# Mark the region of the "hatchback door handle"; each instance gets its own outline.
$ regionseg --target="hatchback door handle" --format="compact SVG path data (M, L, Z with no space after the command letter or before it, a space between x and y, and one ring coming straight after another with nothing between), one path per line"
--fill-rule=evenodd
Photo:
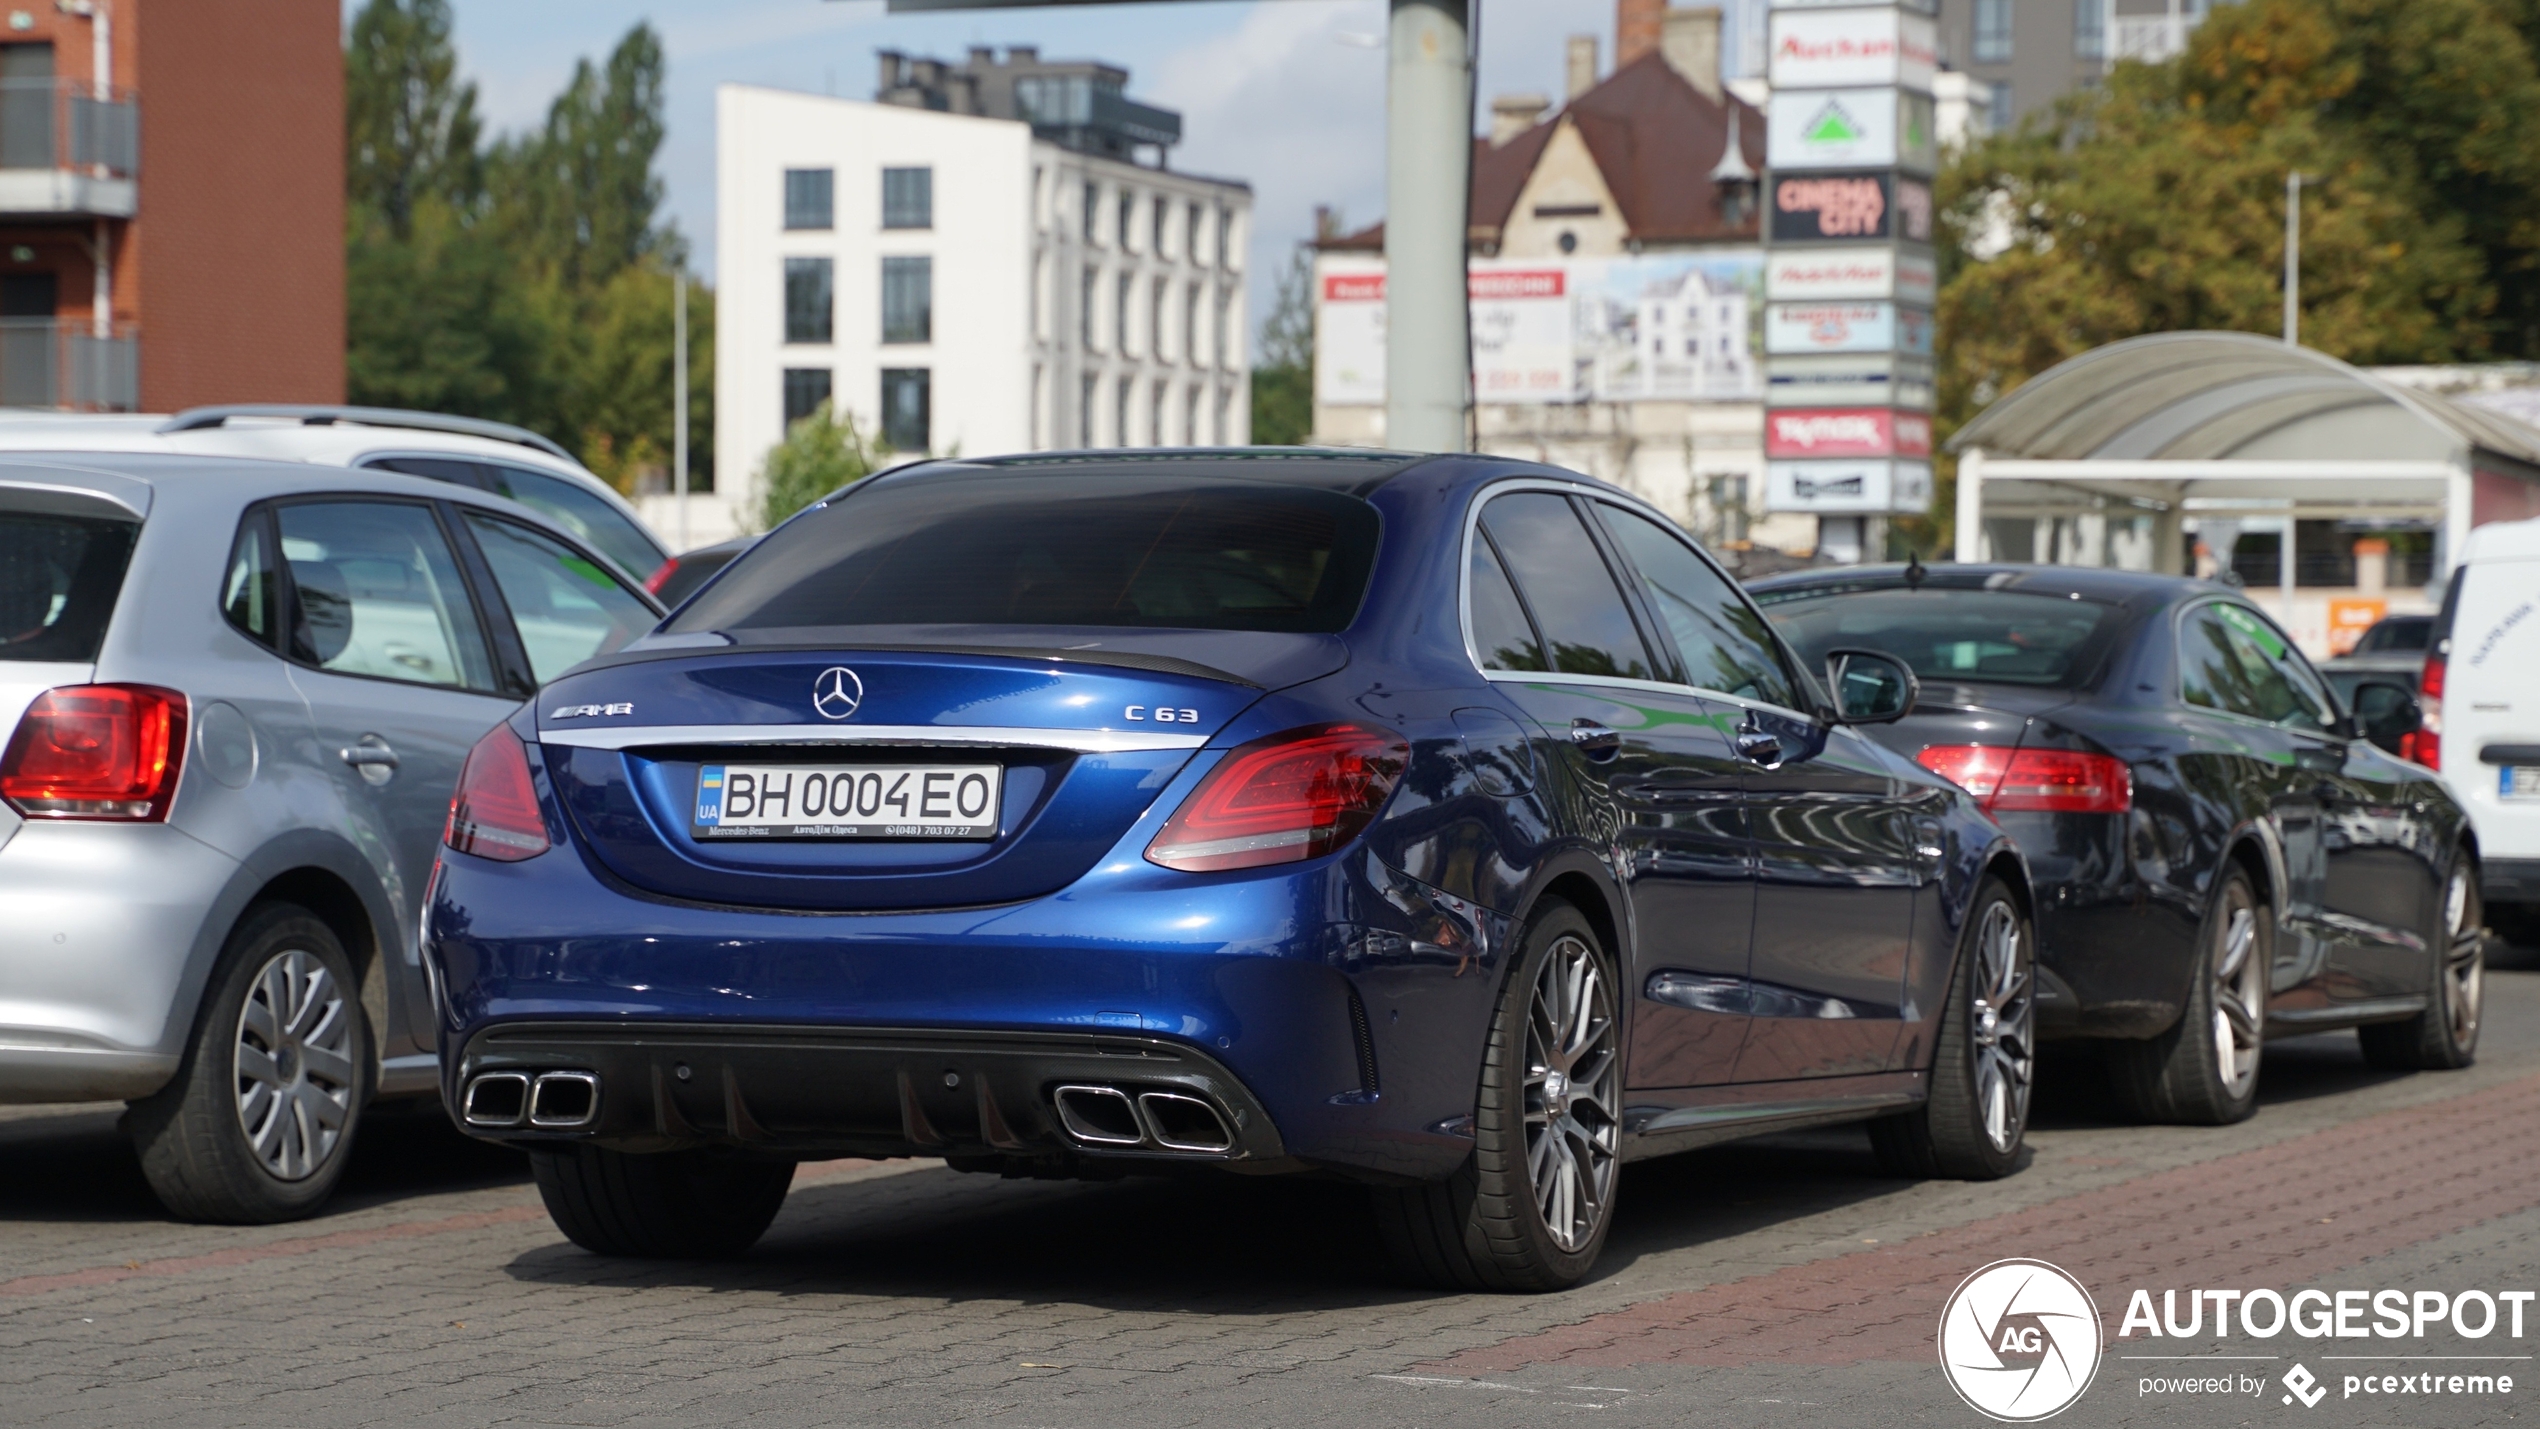
M1611 759L1620 751L1621 737L1617 731L1594 721L1582 718L1574 721L1568 736L1573 745L1582 751L1589 759L1600 762Z
M343 762L359 771L365 780L374 785L384 785L392 778L400 762L392 747L381 736L366 733L357 744L339 750Z
M1736 752L1750 763L1769 769L1778 765L1783 757L1783 749L1778 736L1766 730L1750 729L1737 732L1733 741Z

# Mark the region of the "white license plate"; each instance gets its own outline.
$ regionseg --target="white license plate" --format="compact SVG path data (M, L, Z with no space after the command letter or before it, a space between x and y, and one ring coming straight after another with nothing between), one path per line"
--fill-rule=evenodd
M994 764L890 765L705 765L699 770L692 830L700 838L896 838L985 839L995 836L999 819L1002 767Z
M2500 768L2499 797L2506 800L2540 800L2540 766L2507 765Z

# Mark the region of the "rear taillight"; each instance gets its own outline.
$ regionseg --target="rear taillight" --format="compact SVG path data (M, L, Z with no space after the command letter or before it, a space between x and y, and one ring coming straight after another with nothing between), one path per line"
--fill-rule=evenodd
M1383 806L1407 763L1409 747L1398 735L1351 724L1333 724L1296 729L1245 744L1231 751L1181 805L1145 851L1149 861L1182 871L1210 872L1302 861L1330 852L1361 832Z
M1917 757L1918 764L1966 788L1987 812L2125 813L2131 809L2131 774L2126 763L2106 755L2075 751L1968 745L1927 747Z
M149 686L112 684L62 687L46 691L29 704L0 760L0 795L27 818L164 821L179 777L188 721L187 697L175 691Z
M522 742L506 724L498 725L477 742L467 757L450 808L443 842L453 850L499 861L521 861L543 853L550 845Z
M657 596L677 572L680 565L680 559L674 556L664 560L651 575L644 580L643 584L647 592Z
M2399 756L2439 772L2441 756L2442 708L2447 659L2439 643L2436 652L2429 654L2422 669L2420 681L2420 727L2401 736Z

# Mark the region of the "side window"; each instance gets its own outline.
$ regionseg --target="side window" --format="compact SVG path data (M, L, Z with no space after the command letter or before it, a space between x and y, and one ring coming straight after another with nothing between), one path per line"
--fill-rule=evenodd
M261 512L252 512L241 525L222 592L223 612L230 623L251 638L270 648L277 644L279 597L274 558L269 543L267 517Z
M1794 709L1802 707L1763 618L1677 535L1636 513L1600 502L1597 511L1643 581L1649 598L1681 653L1690 684Z
M1603 558L1568 499L1550 492L1525 492L1494 498L1485 509L1482 523L1509 566L1516 585L1548 645L1553 669L1560 672L1642 679L1654 678L1652 664L1623 598Z
M480 626L441 528L429 507L402 502L349 501L284 505L275 511L281 547L297 600L286 625L292 658L332 672L459 688L492 690L495 683Z
M615 651L653 627L659 617L603 567L526 526L470 510L465 518L486 558L530 660L533 675L542 686L583 660Z
M631 576L640 579L652 575L667 554L642 527L602 497L565 478L520 467L490 466L488 487L553 520Z
M1477 533L1473 542L1468 575L1473 643L1485 669L1536 672L1549 670L1540 643L1508 577L1486 536Z
M2262 721L2315 731L2335 723L2331 705L2297 652L2265 622L2233 605L2214 602L2194 609L2181 626L2180 655L2181 696L2188 704L2222 710Z

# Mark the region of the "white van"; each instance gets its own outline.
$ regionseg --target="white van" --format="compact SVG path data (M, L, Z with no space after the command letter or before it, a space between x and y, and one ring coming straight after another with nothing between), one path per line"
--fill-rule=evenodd
M2540 931L2540 519L2485 525L2472 532L2450 582L2422 678L2424 721L2407 752L2438 771L2470 814L2480 846L2483 895L2493 927Z

